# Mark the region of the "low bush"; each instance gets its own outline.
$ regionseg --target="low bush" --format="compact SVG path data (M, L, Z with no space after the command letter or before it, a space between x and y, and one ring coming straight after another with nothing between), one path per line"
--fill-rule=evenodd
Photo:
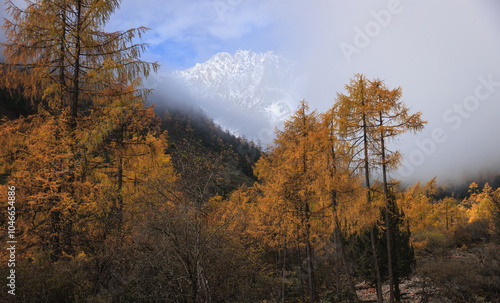
M500 294L500 247L495 245L481 245L473 249L463 250L454 250L452 256L437 258L427 258L421 261L417 269L417 273L421 276L423 281L430 281L437 291L434 297L442 300L442 302L499 302Z
M441 254L445 253L450 246L451 245L449 237L443 233L436 231L426 231L418 234L414 236L414 240L419 246L420 250L424 250L433 254Z

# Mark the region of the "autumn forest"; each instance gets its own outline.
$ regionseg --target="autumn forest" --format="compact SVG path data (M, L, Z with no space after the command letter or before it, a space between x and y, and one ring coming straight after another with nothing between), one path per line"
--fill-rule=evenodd
M3 27L8 41L1 44L5 60L0 66L0 182L2 241L1 274L5 277L0 301L10 302L472 302L500 302L500 192L498 179L472 182L461 192L439 185L439 177L409 185L391 177L403 160L394 142L404 133L419 133L426 125L421 112L414 112L402 102L403 88L389 88L383 81L356 74L332 100L330 109L322 113L310 108L305 100L276 132L274 144L266 149L220 128L200 111L148 105L147 97L154 92L143 86L143 80L158 70L159 64L140 60L148 45L137 42L148 29L141 27L111 33L102 30L120 4L119 0L36 0L22 10L7 0L8 18ZM363 289L373 289L373 298L365 299ZM412 281L415 291L405 288Z

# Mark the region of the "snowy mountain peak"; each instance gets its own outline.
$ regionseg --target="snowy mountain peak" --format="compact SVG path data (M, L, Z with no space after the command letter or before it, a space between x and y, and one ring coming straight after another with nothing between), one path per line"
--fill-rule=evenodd
M301 80L298 76L296 64L270 51L263 53L259 53L248 50L238 50L233 55L225 52L217 53L204 63L199 63L188 69L173 72L172 76L177 83L188 90L193 96L215 105L220 106L224 104L229 108L243 111L248 115L261 116L263 120L267 121L272 129L286 118L295 107L299 100L296 92ZM225 121L229 118L220 117L218 120L227 127L234 128L237 122ZM213 115L220 115L220 113L207 113Z
M260 111L277 102L294 102L290 93L291 84L296 81L295 64L269 51L264 53L256 53L250 50L238 50L234 55L224 52L215 55L204 63L197 63L195 66L182 71L174 71L173 76L197 96L240 105L245 108Z

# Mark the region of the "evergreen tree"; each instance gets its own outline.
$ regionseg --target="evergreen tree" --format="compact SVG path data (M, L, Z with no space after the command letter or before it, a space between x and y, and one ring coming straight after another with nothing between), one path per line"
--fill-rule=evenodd
M388 171L392 168L397 168L400 162L400 153L390 151L388 147L389 140L393 139L397 136L407 131L416 132L424 128L425 121L420 120L421 113L409 114L409 109L400 100L402 92L400 88L389 90L381 80L374 80L370 82L370 94L374 103L376 115L374 117L376 129L374 137L377 144L375 148L379 157L382 170L382 177L383 197L385 204L385 226L388 261L388 271L390 283L390 302L399 301L399 284L393 264L393 250L398 248L393 248L391 237L393 223L390 219L394 216L391 212L392 207L389 195L389 188Z
M25 185L21 216L25 216L25 245L37 246L50 252L54 261L64 255L74 255L80 248L96 241L85 241L90 222L93 226L109 226L110 214L122 222L125 189L133 184L131 170L136 176L140 171L139 166L146 165L148 171L165 169L170 165L164 153L166 146L151 111L143 108L149 90L140 88L142 77L159 66L139 59L141 52L145 50L146 44L133 44L133 38L145 32L146 27L111 33L103 32L104 25L119 5L119 1L62 0L54 1L26 1L26 9L21 9L11 1L7 1L7 9L12 18L4 23L7 41L2 43L5 62L1 69L1 85L7 89L20 91L36 105L36 114L2 123L1 133L6 143L0 147L1 153L13 155L1 159L8 181Z
M308 104L303 100L298 109L285 124L283 131L278 131L274 146L268 156L260 159L256 166L256 172L261 184L260 188L263 192L263 205L269 205L268 209L263 211L270 212L271 208L277 212L273 217L271 233L282 234L288 243L296 243L299 254L303 244L305 247L307 272L308 300L313 303L317 298L317 293L314 278L313 249L313 233L312 224L318 208L318 199L312 187L318 175L314 163L317 151L315 147L313 134L318 127L316 112L308 113ZM289 234L293 230L296 234ZM300 285L302 285L302 278L300 278ZM303 262L299 259L299 265ZM298 273L302 274L301 268Z
M372 177L373 171L376 167L375 155L374 122L374 118L377 114L373 96L370 90L370 81L366 79L363 75L356 74L349 84L345 85L348 95L337 93L337 103L339 116L339 120L341 124L340 129L342 137L351 141L356 150L353 154L354 156L354 161L359 164L354 167L363 169L365 187L366 189L366 201L368 205L373 205L372 192ZM376 278L377 299L378 303L383 303L382 290L382 281L380 272L379 257L377 256L375 228L372 224L369 228L374 271Z

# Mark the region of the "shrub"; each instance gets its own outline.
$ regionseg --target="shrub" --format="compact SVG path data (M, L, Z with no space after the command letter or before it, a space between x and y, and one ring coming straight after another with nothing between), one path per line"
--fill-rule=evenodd
M470 235L473 242L476 243L483 243L489 240L490 236L489 231L489 220L487 219L480 219L469 223L465 225L465 231Z
M435 231L425 231L418 234L414 237L415 241L419 243L422 249L424 249L429 252L433 254L443 254L450 246L450 242L447 236L441 232Z
M446 302L499 302L500 294L500 247L493 245L482 245L468 250L462 254L456 255L451 258L428 258L420 263L417 269L417 273L423 278L422 281L430 281L432 285L439 292L433 297L442 299Z
M469 246L473 243L472 236L468 233L466 229L463 225L458 225L453 232L452 240L455 247Z

